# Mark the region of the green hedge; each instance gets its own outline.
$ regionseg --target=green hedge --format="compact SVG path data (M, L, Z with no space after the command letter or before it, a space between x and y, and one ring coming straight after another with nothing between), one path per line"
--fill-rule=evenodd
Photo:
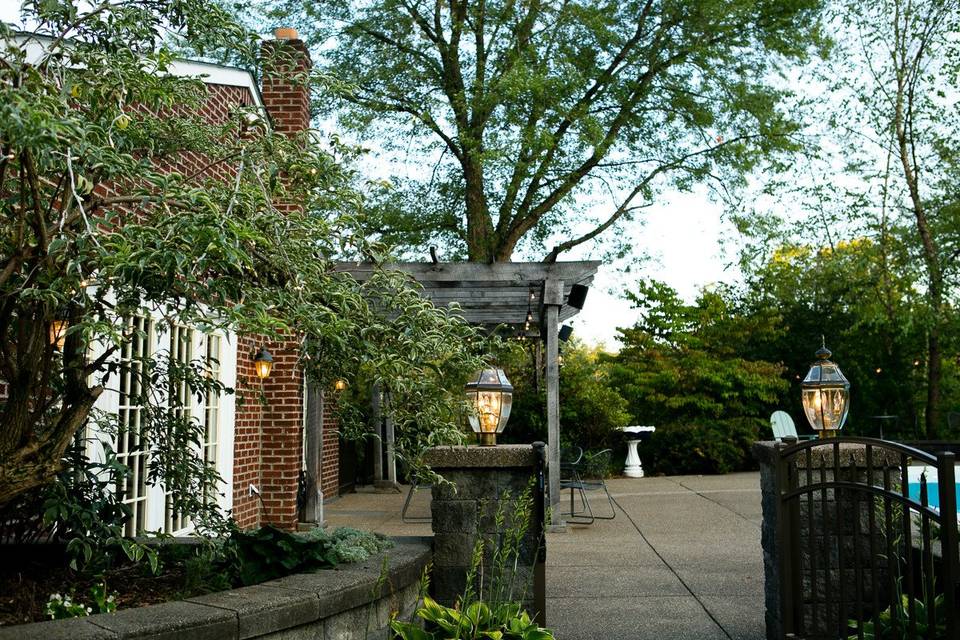
M640 453L644 466L648 473L668 475L698 474L720 474L757 468L749 449L759 439L760 431L765 422L759 419L741 418L702 424L678 424L659 426L650 439L640 447Z

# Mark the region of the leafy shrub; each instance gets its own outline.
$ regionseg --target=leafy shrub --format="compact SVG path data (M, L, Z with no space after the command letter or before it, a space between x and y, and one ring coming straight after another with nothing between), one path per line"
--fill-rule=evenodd
M405 640L453 640L483 638L510 640L553 640L553 634L547 630L539 627L516 603L505 603L492 608L482 602L473 602L463 610L442 606L428 597L423 597L423 607L418 609L417 615L437 630L428 632L415 624L395 620L390 623L398 639Z
M565 344L563 352L563 364L560 374L560 415L562 446L577 446L587 450L600 450L619 446L621 441L619 429L629 424L630 416L627 410L627 402L610 383L608 376L608 366L601 362L601 350L596 347L587 347L574 339ZM515 386L514 401L509 424L502 438L503 442L526 443L547 439L545 386L541 383L539 389L530 379L530 359L524 360L506 364L508 373Z
M236 585L251 585L294 573L313 571L319 569L332 568L341 563L363 561L373 554L388 548L392 543L381 536L348 528L338 529L329 534L322 530L316 530L306 535L299 535L281 530L271 525L266 525L258 529L250 531L233 530L221 548L219 561L213 564Z
M749 448L758 438L763 420L745 418L719 421L707 424L679 424L659 426L648 442L641 445L641 455L649 471L668 475L687 474L710 474L723 473L754 468L754 464Z

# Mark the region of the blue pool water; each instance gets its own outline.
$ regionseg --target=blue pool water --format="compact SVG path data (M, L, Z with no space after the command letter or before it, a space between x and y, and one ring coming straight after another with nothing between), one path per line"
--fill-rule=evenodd
M928 467L909 467L908 484L909 494L911 498L919 502L920 500L920 475L926 471L928 504L933 507L939 510L939 483L936 469ZM957 504L960 504L960 481L955 486L957 500ZM960 473L955 477L960 478ZM956 471L960 471L959 467Z
M928 482L927 486L928 494L928 504L933 507L939 509L939 483L932 483ZM909 483L909 491L910 497L919 502L920 500L920 483ZM955 485L957 499L957 503L960 504L960 485Z

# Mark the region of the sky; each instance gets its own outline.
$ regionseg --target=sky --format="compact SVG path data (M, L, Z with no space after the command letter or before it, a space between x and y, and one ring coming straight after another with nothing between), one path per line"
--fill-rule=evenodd
M650 258L631 273L623 273L616 264L606 264L601 267L588 295L583 311L571 321L575 334L589 344L602 344L610 351L619 347L615 339L617 327L631 327L639 318L639 314L622 296L624 291L633 289L640 278L649 278L663 281L677 290L684 301L693 302L702 287L719 282L735 282L740 275L736 267L726 267L730 260L723 255L723 240L729 241L736 235L733 226L722 218L723 206L707 198L704 191L689 193L665 191L654 206L644 210L635 222L627 223L622 232L631 234L635 251ZM574 252L559 259L576 259L580 257Z
M638 220L615 232L630 234L636 252L650 257L641 267L628 274L623 274L615 263L602 266L591 288L583 311L571 321L576 335L589 345L602 344L608 349L617 350L616 329L633 325L640 316L622 297L622 293L635 285L639 277L657 278L674 287L685 300L693 301L701 287L715 282L736 280L737 272L726 269L721 250L721 238L730 236L733 228L722 220L722 207L708 198L704 192L684 193L666 191L658 199L658 203L638 214ZM0 20L18 23L20 0L0 0ZM562 255L561 260L588 259L587 249Z

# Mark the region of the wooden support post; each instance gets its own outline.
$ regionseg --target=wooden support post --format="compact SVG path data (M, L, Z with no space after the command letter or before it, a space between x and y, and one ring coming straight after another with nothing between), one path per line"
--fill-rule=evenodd
M308 487L306 505L304 511L304 521L320 527L324 526L323 509L322 476L323 426L324 404L325 400L323 390L318 384L308 381L306 387L305 454L305 464Z
M385 423L386 462L386 482L393 486L397 486L396 467L395 438L394 422L389 412L387 412ZM389 394L386 399L386 403L389 405L390 399Z
M559 372L558 359L559 353L558 334L559 312L563 302L563 281L549 279L545 281L543 301L545 314L544 321L544 334L546 338L546 374L548 438L547 449L548 493L550 508L551 530L557 530L565 526L560 516L560 450L559 393Z
M374 485L376 485L383 481L382 442L382 392L380 384L374 384L372 388L371 397L371 413L372 431L374 435L372 446L373 451Z

